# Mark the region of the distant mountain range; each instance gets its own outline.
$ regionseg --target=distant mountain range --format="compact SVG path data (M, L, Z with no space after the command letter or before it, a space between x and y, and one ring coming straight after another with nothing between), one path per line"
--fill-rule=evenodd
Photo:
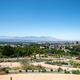
M24 41L22 40L28 41L26 40L30 41L28 40L33 41L59 41L61 40L53 37L46 36L48 37L44 36L39 37L35 36L30 36L20 37L14 36L16 37L8 36L0 36L0 41L3 40L16 40L14 41L18 40L16 41L20 40Z

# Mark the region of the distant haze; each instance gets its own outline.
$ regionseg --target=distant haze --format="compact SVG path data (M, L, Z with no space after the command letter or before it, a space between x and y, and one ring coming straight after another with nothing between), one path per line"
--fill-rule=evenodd
M21 39L19 40L31 40L35 41L33 40L38 41L59 41L61 40L53 37L47 37L43 36L39 37L35 36L31 36L19 37L6 36L0 36L0 39L10 39L15 40L13 39L17 40Z

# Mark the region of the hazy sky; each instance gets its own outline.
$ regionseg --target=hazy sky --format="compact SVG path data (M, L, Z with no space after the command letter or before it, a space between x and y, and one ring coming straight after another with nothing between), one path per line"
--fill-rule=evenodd
M80 0L0 0L0 36L49 36L61 39L74 40L80 40Z

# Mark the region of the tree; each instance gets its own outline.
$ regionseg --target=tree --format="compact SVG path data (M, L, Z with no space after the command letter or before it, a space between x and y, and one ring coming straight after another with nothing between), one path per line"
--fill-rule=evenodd
M4 46L4 48L2 52L3 56L12 57L12 56L14 53L13 47L8 46Z
M34 58L35 60L36 58L36 51L33 52Z
M44 53L44 56L47 57L47 53Z
M3 56L1 52L0 53L0 58L4 57Z

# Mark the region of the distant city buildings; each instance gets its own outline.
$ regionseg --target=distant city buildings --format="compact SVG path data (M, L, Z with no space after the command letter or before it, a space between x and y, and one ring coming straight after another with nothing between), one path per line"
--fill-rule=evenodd
M12 47L18 47L15 45L9 45Z
M60 44L56 45L50 45L49 48L54 48L52 49L57 48L59 48L60 50L61 47L65 49L65 47L73 47L75 45L71 44L67 45L68 44Z
M24 44L21 46L25 47L30 45L27 43L22 43Z
M40 46L40 49L45 48L44 46Z
M80 42L76 41L75 40L74 45L78 45L79 43Z
M58 45L50 45L49 48L53 48L53 49L58 47L56 46Z
M68 47L73 48L73 46L75 46L80 45L78 41L74 41L74 43L44 43L46 44L41 43L43 44L39 43L37 43L41 45L38 47L41 49L47 48L52 49L50 48L55 49L63 49L63 50L67 48ZM18 47L16 46L22 47L26 47L30 45L30 43L18 43L20 44L12 43L7 44L3 43L3 45L1 42L0 46L5 46Z

